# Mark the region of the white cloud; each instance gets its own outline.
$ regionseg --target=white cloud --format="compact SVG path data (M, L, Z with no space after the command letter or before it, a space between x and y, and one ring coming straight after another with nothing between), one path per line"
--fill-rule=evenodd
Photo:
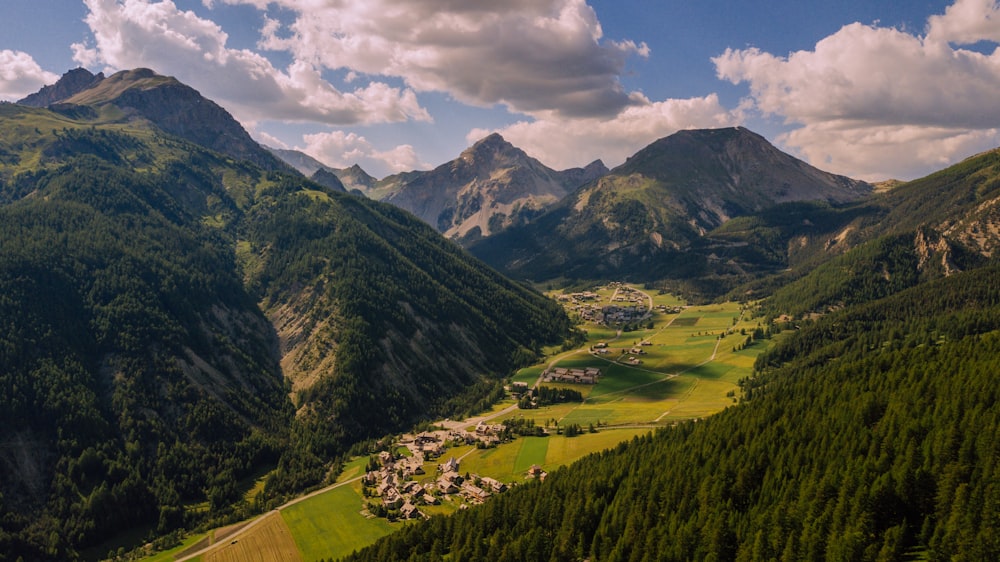
M244 121L263 119L298 121L310 120L333 124L357 124L404 121L410 119L429 120L430 116L419 104L413 90L394 88L380 82L374 82L350 92L342 92L323 79L314 65L296 60L285 72L275 68L265 57L246 49L234 49L226 47L228 36L224 30L212 21L198 17L194 12L181 10L171 0L84 0L90 12L85 19L94 36L95 44L92 48L82 44L73 45L76 61L91 66L99 62L109 66L109 70L149 67L163 74L172 75L224 105Z
M942 15L930 18L925 38L895 29L853 23L817 43L813 51L799 51L782 58L753 48L727 51L713 59L719 77L735 84L748 82L754 106L765 114L782 116L787 123L802 126L778 139L809 158L813 164L831 171L869 178L890 176L910 178L968 155L970 149L981 150L997 140L995 131L1000 125L1000 49L989 55L950 44L1000 40L1000 18L995 1L959 0Z
M968 156L1000 146L1000 130L993 128L980 130L963 128L935 127L918 125L861 126L855 123L831 121L812 124L779 136L777 141L819 168L868 181L877 181L889 178L910 179L924 176L948 166Z
M931 16L928 21L928 39L932 41L939 41L952 42L960 44L972 44L983 40L995 42L1000 41L1000 7L995 0L958 0L952 5L947 8L944 15Z
M280 139L264 131L258 130L250 131L250 133L255 140L260 143L270 147L282 149L288 149L289 145Z
M9 100L18 100L38 90L46 84L51 84L58 80L59 76L50 72L44 71L30 55L24 52L8 50L0 50L0 99Z
M353 133L346 133L342 131L320 133L303 135L305 146L295 148L330 166L336 168L345 168L357 164L374 177L383 177L390 174L424 168L430 168L429 164L420 161L413 147L407 144L397 146L387 151L380 151L364 137Z
M531 122L523 121L497 130L504 138L549 166L558 169L582 166L601 158L608 167L616 166L640 149L654 141L682 129L720 127L738 124L741 120L740 115L723 108L715 93L701 98L675 99L629 107L612 118L565 119L554 113L543 115ZM475 129L466 137L470 144L492 132L482 129Z
M384 0L321 2L314 0L221 0L231 4L250 4L261 8L266 4L276 4L297 14L295 20L286 30L272 20L262 29L261 48L291 52L296 59L329 69L343 69L371 76L397 76L417 91L443 91L464 103L481 106L504 104L517 113L555 112L562 116L611 116L628 106L643 103L640 95L626 92L618 80L630 55L649 56L648 46L630 41L603 40L603 32L593 9L582 0Z

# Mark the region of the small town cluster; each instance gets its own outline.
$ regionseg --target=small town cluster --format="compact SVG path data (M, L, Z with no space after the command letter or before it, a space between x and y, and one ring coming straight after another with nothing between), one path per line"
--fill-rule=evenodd
M610 283L606 288L615 291L611 299L611 303L623 303L606 305L601 303L601 294L589 291L559 295L558 300L564 303L569 303L568 310L579 315L582 320L608 326L632 323L644 319L648 314L647 299L643 293L619 282Z
M365 497L380 497L381 504L369 503L368 510L372 516L409 519L426 517L418 507L428 505L438 505L443 501L465 501L458 507L465 508L470 504L480 504L492 495L507 491L509 485L493 478L460 472L460 460L453 457L437 465L435 478L426 477L425 462L443 457L449 446L474 445L478 447L491 447L498 444L505 429L504 425L479 423L472 432L459 429L424 432L414 435L405 435L392 448L405 447L410 455L395 455L389 451L382 451L372 460L362 481ZM547 473L536 465L528 470L524 477L544 479Z
M586 368L575 368L571 369L565 368L553 368L545 370L542 375L543 382L567 383L582 384L595 384L599 381L601 374L601 369L594 367L588 367Z

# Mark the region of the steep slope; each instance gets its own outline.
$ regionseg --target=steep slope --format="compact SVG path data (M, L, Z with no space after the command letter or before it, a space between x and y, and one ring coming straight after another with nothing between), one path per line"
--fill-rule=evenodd
M436 228L447 237L468 241L494 234L512 225L526 222L562 198L577 186L606 172L602 164L596 162L585 169L557 172L546 167L506 141L498 134L493 134L475 143L458 158L427 172L412 172L385 178L373 190L381 199L411 212Z
M193 89L171 77L160 76L150 69L138 69L118 72L106 78L95 76L87 83L88 71L79 69L66 74L54 87L45 87L39 93L25 98L29 105L59 105L58 110L75 118L73 107L82 106L98 110L105 121L123 121L140 118L148 120L161 130L240 160L248 160L266 169L287 169L286 165L254 141L236 120L225 110ZM111 107L118 111L106 111Z
M862 198L871 191L867 184L820 171L776 149L760 136L740 127L728 129L683 131L654 142L607 175L579 189L546 214L529 225L486 240L470 248L474 254L501 269L537 280L568 276L586 279L627 276L649 280L665 277L690 277L741 269L742 264L712 264L719 257L706 248L705 234L734 217L752 214L785 202L814 201L841 203Z
M498 386L498 377L532 357L545 342L559 342L570 324L558 305L486 268L416 219L391 206L333 191L296 175L266 170L161 132L147 118L106 124L104 99L122 100L108 90L90 91L94 120L77 120L62 113L11 104L0 107L0 377L0 552L35 560L75 558L75 550L137 525L162 533L252 506L232 507L243 495L237 483L249 473L276 466L262 499L319 482L351 442L393 432L431 414L466 414ZM125 92L141 86L120 78ZM207 500L209 512L188 508Z
M310 180L332 190L346 193L347 189L336 174L325 169L319 169L310 176Z
M334 169L332 170L337 176L348 190L357 190L365 193L374 188L378 180L369 174L356 163L350 167L341 169Z
M1000 240L1000 151L994 150L973 157L927 177L901 184L861 202L837 208L814 205L796 207L781 206L757 215L733 220L711 233L710 238L726 245L731 255L753 252L770 255L776 263L786 263L788 268L777 277L762 280L741 288L740 292L769 293L780 287L774 299L778 308L798 314L820 311L895 291L931 278L950 275L994 259Z

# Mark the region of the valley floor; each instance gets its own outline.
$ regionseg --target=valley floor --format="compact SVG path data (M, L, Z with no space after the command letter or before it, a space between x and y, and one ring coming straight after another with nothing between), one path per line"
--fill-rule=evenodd
M425 460L422 474L411 478L431 490L440 474L438 465L453 457L460 463L460 473L492 478L512 486L526 482L529 470L554 471L584 456L680 420L705 417L736 403L739 380L750 375L755 357L766 348L767 340L753 341L752 335L760 326L736 303L689 307L671 295L650 294L636 287L615 284L588 292L586 298L565 295L558 298L572 314L581 315L583 305L590 311L580 327L587 331L587 341L581 348L563 352L555 351L541 364L521 370L513 378L512 390L542 386L580 391L582 402L567 402L523 410L513 398L495 405L491 411L465 420L443 420L434 425L444 430L475 434L476 428L528 420L545 429L546 436L519 437L488 449L471 444L449 447L442 456ZM152 560L312 560L342 557L413 521L394 522L370 514L367 506L379 499L365 496L363 480L370 460L364 456L349 463L334 485L297 499L229 533L221 529L187 541L185 546L156 556ZM418 507L425 516L446 515L475 503L459 495L437 493L441 504ZM600 370L596 384L553 382L552 373ZM624 307L633 307L616 322L610 315ZM396 444L396 457L413 454ZM597 323L594 314L606 314L608 322ZM569 437L569 426L579 427L580 433Z

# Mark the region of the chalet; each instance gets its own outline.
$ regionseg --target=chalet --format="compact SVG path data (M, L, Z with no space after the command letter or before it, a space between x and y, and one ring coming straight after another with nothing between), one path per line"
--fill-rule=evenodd
M540 480L544 480L548 473L542 469L539 465L532 465L529 469L527 473L527 478L536 478Z
M408 501L401 506L400 510L401 516L405 519L413 519L419 517L422 515L415 505L414 505Z
M399 493L397 489L393 487L388 490L387 493L382 495L382 502L386 509L396 509L403 505L404 499Z
M383 466L391 465L393 461L392 454L387 451L383 451L379 453L379 460Z
M483 486L488 488L494 493L501 493L507 491L508 488L507 485L499 481L489 477L482 477L481 480Z
M486 501L490 494L470 481L467 481L462 484L461 489L462 495L471 501L478 502Z
M443 473L458 472L460 466L460 462L452 456L447 462L439 466L439 468Z
M438 488L442 493L447 494L451 494L458 493L459 489L455 484L449 481L442 478L439 478L436 482Z

